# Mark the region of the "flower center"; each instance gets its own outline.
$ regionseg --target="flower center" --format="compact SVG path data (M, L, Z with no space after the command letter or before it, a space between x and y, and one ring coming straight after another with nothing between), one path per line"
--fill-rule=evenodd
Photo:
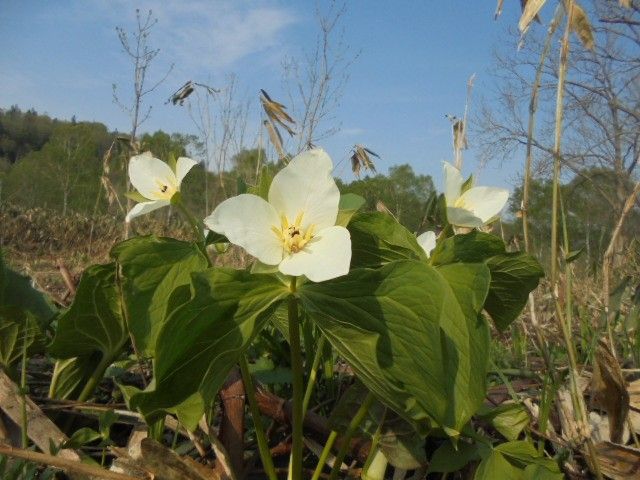
M305 246L313 237L315 226L311 224L306 230L303 230L301 224L303 216L303 212L300 211L292 225L284 214L281 217L281 223L280 227L272 226L272 230L281 241L282 241L284 250L289 253L296 253L302 250Z
M158 196L162 199L166 199L170 200L177 190L176 186L171 182L166 179L156 178L155 181L158 187Z
M454 203L453 207L465 210L472 210L472 206L467 203L463 198L464 197L460 197L454 201Z

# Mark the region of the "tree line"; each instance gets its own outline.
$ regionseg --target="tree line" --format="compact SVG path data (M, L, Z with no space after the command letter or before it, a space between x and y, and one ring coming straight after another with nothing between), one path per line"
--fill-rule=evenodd
M0 202L28 208L41 207L61 214L110 215L122 220L125 212L126 166L130 153L128 140L101 123L57 120L31 110L24 112L15 106L0 112ZM613 168L587 166L561 187L564 217L572 250L582 250L587 264L597 264L603 253L616 220L614 214L620 177ZM373 174L349 181L337 180L342 193L355 193L366 199L366 210L382 209L393 215L410 230L419 233L429 227L425 221L425 207L436 190L431 176L417 174L409 164L392 166L387 175ZM271 177L281 166L278 161L269 161L264 150L255 148L242 150L231 158L223 172L206 171L202 164L195 168L183 183L183 195L192 210L206 216L205 197L210 208L226 198L259 184L262 176ZM533 185L529 208L533 244L538 255L545 259L549 249L551 181L539 178ZM139 141L142 152L148 150L161 159L190 155L197 160L202 147L197 136L158 131L142 135ZM512 194L510 204L503 217L502 230L506 238L517 244L520 240L522 188L518 186ZM640 231L640 213L635 210L624 228L625 237L630 240Z

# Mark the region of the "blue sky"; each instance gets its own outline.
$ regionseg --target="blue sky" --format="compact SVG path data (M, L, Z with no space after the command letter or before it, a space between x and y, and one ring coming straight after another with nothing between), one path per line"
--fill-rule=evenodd
M136 6L143 12L151 8L159 20L152 33L151 44L162 49L149 75L152 81L158 79L172 62L176 65L164 84L147 98L154 111L143 127L143 131L165 130L189 133L196 131L186 109L163 104L169 95L188 79L218 85L231 73L237 74L239 94L250 101L251 114L247 128L247 145L254 146L260 111L257 92L263 87L274 98L288 104L281 64L284 57L299 57L312 48L318 33L313 0L279 1L168 0L163 2L114 0L56 1L0 0L0 109L16 104L23 109L31 108L58 118L101 121L114 130L129 131L129 119L112 101L112 83L117 83L125 93L131 84L131 67L121 50L114 27L118 25L130 31L134 24ZM491 74L492 52L501 41L503 48L516 48L516 44L505 43L507 27L515 25L520 12L519 2L506 2L502 17L494 22L495 1L443 0L404 1L350 0L343 18L344 38L352 53L361 52L349 70L350 78L335 114L343 130L321 144L340 165L337 171L346 181L352 178L347 166L349 151L355 143L363 143L383 157L376 163L383 173L391 165L410 163L418 173L432 174L437 184L441 178L441 161L451 159L451 132L445 113L462 115L466 93L466 82L471 74L476 73L472 107L479 108L481 97L489 101L495 87ZM505 165L494 162L480 169L472 147L465 155L465 173L478 172L480 183L501 186L511 186L523 162L519 157Z

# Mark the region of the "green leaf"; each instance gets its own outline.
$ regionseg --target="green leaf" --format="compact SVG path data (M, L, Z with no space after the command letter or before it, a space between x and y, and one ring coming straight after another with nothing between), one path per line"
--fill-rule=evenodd
M495 451L500 453L512 464L523 469L527 468L531 465L535 465L548 471L549 474L559 474L560 470L558 464L553 460L543 457L533 444L527 441L514 441L501 444L495 447ZM529 478L538 478L536 477L526 477ZM530 469L534 471L539 469ZM563 478L561 475L559 478Z
M51 301L41 292L32 287L30 278L16 273L4 264L1 249L0 251L0 307L14 307L31 313L38 322L42 329L46 328L57 312Z
M116 283L115 263L104 265L98 265L90 267L83 273L73 304L58 320L58 326L55 337L49 348L51 354L55 357L61 359L79 356L90 355L97 351L108 356L114 356L120 352L128 337L121 310L121 304Z
M362 197L356 194L350 193L340 195L339 210L336 225L346 227L353 216L364 204L366 200Z
M153 236L131 238L115 246L110 255L121 265L121 288L128 318L128 325L138 352L144 355L153 356L157 334L170 311L169 306L172 292L178 287L190 284L190 273L206 270L208 261L196 244L168 238L160 238Z
M492 318L499 330L504 330L517 318L526 304L529 293L537 287L540 278L544 276L544 272L536 259L530 255L522 252L514 252L497 255L489 259L487 263L491 272L491 287L485 304L485 308Z
M86 381L96 369L100 361L101 354L98 351L94 354L86 356L69 358L56 361L51 382L49 389L49 395L51 398L62 399L76 398L83 388Z
M288 287L274 276L253 274L243 271L224 268L212 268L192 275L192 298L174 310L161 328L156 345L153 382L143 392L132 387L126 387L130 409L139 409L149 422L162 415L164 411L178 408L178 413L187 411L190 420L202 415L204 406L211 401L223 383L230 369L269 319L278 303L289 295Z
M151 201L151 200L145 197L137 191L130 191L132 192L127 192L126 191L125 196L134 201L138 203L143 203Z
M99 429L101 437L105 440L109 439L111 426L118 420L118 415L114 411L109 409L100 414L99 419Z
M262 167L257 185L248 187L247 192L261 197L266 200L268 200L268 194L274 175L269 167L265 165Z
M0 249L0 368L9 370L21 358L23 349L26 345L28 355L43 352L48 341L43 333L55 315L55 309L47 298L40 292L31 286L30 279L17 273L10 269L4 264Z
M580 249L568 252L565 256L565 261L567 264L571 263L579 258L584 251L585 249L584 247L580 248Z
M524 474L523 470L513 465L498 451L492 450L488 456L482 460L477 469L473 480L494 480L498 479L503 480L524 480Z
M116 265L112 264L91 266L83 274L72 306L58 318L58 327L53 341L49 348L50 354L58 359L70 359L74 357L83 357L77 361L67 363L67 372L73 372L73 378L64 378L65 388L53 387L54 393L69 393L71 385L84 383L93 372L90 368L97 357L102 362L108 363L116 359L122 352L129 339L122 313L122 307L116 280Z
M81 447L89 443L102 439L102 435L98 432L92 429L87 427L83 427L75 431L69 439L62 444L61 448L67 448L76 449Z
M565 479L564 474L558 470L556 465L556 470L553 470L542 465L534 464L530 464L525 467L524 472L524 480L561 480ZM546 459L551 463L556 464L552 460Z
M427 473L438 472L445 473L454 472L461 469L470 462L480 459L476 444L468 443L462 441L458 442L456 448L450 441L445 441L433 454L429 462L429 468Z
M244 194L248 192L248 186L245 180L240 176L239 175L236 179L236 195L239 195Z
M485 381L474 378L478 370L471 362L472 337L464 311L477 300L470 301L463 309L458 302L454 289L443 275L422 261L397 261L376 270L364 269L353 270L347 275L327 282L303 284L299 290L300 298L308 315L320 328L334 347L350 364L364 384L384 403L413 424L422 433L426 433L432 420L455 436L473 414L484 395L484 388L478 390L477 386ZM475 267L458 281L475 300L486 296L488 277L487 271ZM475 311L471 319L477 320L480 311ZM482 281L475 277L483 275L486 279Z
M488 323L480 313L483 307L489 289L490 275L489 270L485 264L453 264L439 267L438 272L446 279L454 293L464 315L467 329L469 333L468 353L469 357L469 364L473 369L473 375L469 375L469 383L463 386L466 390L459 391L458 395L469 395L468 400L471 404L472 414L481 406L486 394L486 378L490 353L490 331ZM452 324L451 329L457 327Z
M450 237L438 243L431 255L431 263L436 266L459 262L466 263L475 263L482 262L494 256L505 252L505 246L501 239L493 235L477 231L473 231L466 234L461 234Z
M418 244L415 236L390 216L379 212L363 213L354 215L348 226L351 235L352 251L351 268L368 267L377 267L396 260L410 259L423 260L427 259L425 252Z
M30 312L14 307L6 307L0 306L0 368L10 370L22 357L23 350L26 345L27 356L43 352L48 341L34 315Z
M474 177L472 173L464 182L461 187L460 192L460 196L474 186Z
M507 439L511 441L516 440L522 431L529 425L530 419L527 409L523 405L515 403L503 404L494 408L485 408L478 412L478 417L487 420Z

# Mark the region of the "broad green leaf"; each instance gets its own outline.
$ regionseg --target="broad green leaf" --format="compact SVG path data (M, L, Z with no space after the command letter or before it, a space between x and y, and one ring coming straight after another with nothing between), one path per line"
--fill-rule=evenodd
M100 363L108 364L116 359L121 353L129 340L122 312L122 307L116 280L116 266L113 264L90 266L82 276L73 304L58 320L58 327L53 341L49 348L50 354L58 359L54 372L54 377L50 390L51 395L60 398L68 398L79 392Z
M223 383L229 371L254 337L270 318L279 301L289 296L289 290L277 277L224 268L212 268L192 275L192 296L189 301L177 307L169 316L159 333L156 344L153 381L146 390L142 391L126 386L129 408L140 410L150 422L164 412L177 409L178 415L188 415L191 420L202 415L204 406L211 401Z
M438 243L431 256L431 263L436 266L461 262L466 263L486 262L491 271L491 284L488 297L484 306L500 330L504 329L520 314L526 303L529 293L538 286L539 278L545 274L535 258L523 252L506 253L503 242L497 237L483 232L473 231L467 234L456 235Z
M4 264L1 249L0 251L0 307L14 307L31 313L37 321L42 329L46 328L54 316L56 311L51 301L41 292L37 290L31 285L31 281L28 277L18 274Z
M137 350L141 354L153 357L157 335L170 310L169 306L172 293L178 287L189 284L191 272L202 271L208 267L208 261L196 244L168 238L160 238L153 236L131 238L112 248L111 255L120 265L122 295L127 314L128 325Z
M115 263L89 267L84 273L79 284L73 304L58 320L58 326L55 337L49 348L50 354L59 359L66 359L79 356L89 356L99 351L104 356L115 358L121 351L128 339L124 320L122 316L122 307L116 282L116 268Z
M43 352L47 341L45 336L34 314L28 311L18 307L9 307L0 305L0 368L10 371L11 367L21 359L24 347L28 356Z
M493 235L477 231L473 231L466 234L461 234L450 237L438 243L431 255L431 263L436 266L459 262L466 263L475 263L482 262L494 256L505 252L505 246L501 239Z
M426 432L432 420L453 435L457 434L475 411L479 402L484 396L484 388L478 392L477 367L471 363L471 334L463 309L458 302L454 289L441 273L424 262L410 261L397 261L376 270L364 269L352 270L348 275L322 283L306 283L299 288L300 299L309 317L316 323L339 353L348 361L366 386L384 403L413 424L422 433ZM479 291L480 286L489 284L487 278L483 283L469 273L460 283L473 292L473 298L483 298L487 290ZM476 268L475 275L486 275L486 271ZM479 312L475 311L472 318L477 320Z
M364 198L356 194L350 193L340 195L339 209L336 224L341 226L346 227L351 219L362 206L365 202Z
M87 380L95 370L100 362L101 353L97 352L95 354L86 356L69 358L56 361L51 382L49 389L49 394L50 398L63 399L77 398Z
M516 440L522 431L529 425L530 419L527 409L523 405L515 403L503 404L494 408L483 408L478 413L479 418L488 420L504 437L511 441Z
M474 374L469 376L469 382L457 395L468 395L468 400L471 404L472 414L481 406L486 394L486 378L490 353L490 332L488 323L480 313L483 307L489 289L490 279L489 269L483 264L452 264L439 267L438 272L446 279L454 293L464 315L469 335L468 351L470 364ZM451 325L452 330L456 325Z
M562 480L566 478L563 473L557 469L553 470L544 466L537 464L530 464L525 467L524 472L524 480ZM552 460L546 459L547 461L556 464Z
M531 465L535 465L546 470L551 474L554 473L559 474L560 470L556 462L550 459L543 457L536 449L533 444L527 441L513 441L500 444L495 447L495 452L499 452L512 464L520 468L524 469ZM535 478L533 477L525 477L528 478Z
M352 250L351 268L368 267L377 267L396 260L413 259L426 261L426 254L417 242L415 235L410 232L390 216L379 212L363 213L354 215L348 225L351 236Z
M539 453L532 443L523 440L521 441L512 441L500 444L495 447L495 450L500 452L504 455L508 457L513 461L523 464L535 463L541 457Z
M496 255L488 260L487 264L491 272L491 285L484 309L489 313L499 330L503 330L518 317L527 302L529 293L537 287L540 278L544 276L544 272L536 259L530 255L522 252L515 252Z
M470 462L480 459L476 444L463 442L463 441L458 442L456 448L450 441L445 441L433 454L429 462L429 468L427 473L438 472L445 473L454 472L461 469Z
M498 451L492 450L490 454L480 463L475 473L474 480L494 480L498 479L503 480L524 480L524 471L521 469L513 465Z

